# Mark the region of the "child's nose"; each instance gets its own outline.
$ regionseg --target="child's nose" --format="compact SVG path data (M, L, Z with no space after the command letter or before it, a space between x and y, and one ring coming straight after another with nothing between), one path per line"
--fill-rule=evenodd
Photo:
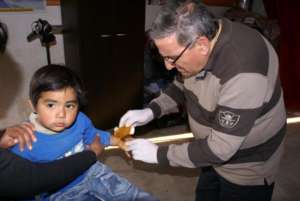
M65 109L60 109L57 115L59 118L64 118L66 114L66 113Z

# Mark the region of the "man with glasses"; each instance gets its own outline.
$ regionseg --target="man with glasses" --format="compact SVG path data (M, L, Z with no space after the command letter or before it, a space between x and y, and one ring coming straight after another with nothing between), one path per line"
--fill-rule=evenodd
M203 6L193 0L168 2L161 10L153 24L150 35L163 58L167 69L176 68L182 79L177 79L158 97L151 101L147 108L140 110L130 110L121 118L119 126L139 126L144 125L153 119L174 112L178 112L178 107L184 105L187 111L189 126L195 138L192 142L180 144L171 144L167 146L158 146L145 139L137 139L127 142L128 149L135 160L162 165L181 166L191 168L202 167L196 191L196 201L271 201L275 178L283 148L283 143L286 127L286 118L282 91L278 75L278 60L277 55L270 43L257 31L239 23L232 22L226 19L217 19Z

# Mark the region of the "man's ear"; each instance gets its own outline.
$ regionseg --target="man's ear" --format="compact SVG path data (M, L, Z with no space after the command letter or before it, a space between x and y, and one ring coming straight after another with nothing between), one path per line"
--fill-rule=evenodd
M28 101L28 105L29 105L32 112L35 113L36 113L35 108L33 104L29 98Z
M210 46L210 42L207 37L203 36L200 36L197 40L195 46L196 44L197 48L202 55L205 56L209 54Z

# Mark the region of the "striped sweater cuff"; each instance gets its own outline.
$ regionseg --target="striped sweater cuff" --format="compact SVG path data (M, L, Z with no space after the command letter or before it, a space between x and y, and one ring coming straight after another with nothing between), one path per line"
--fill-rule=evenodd
M169 166L169 161L167 157L168 148L170 147L167 146L159 146L157 154L157 159L159 164L165 166Z
M154 119L160 117L161 113L161 111L160 107L157 103L153 102L152 102L148 105L148 109L149 107L152 111L154 116Z

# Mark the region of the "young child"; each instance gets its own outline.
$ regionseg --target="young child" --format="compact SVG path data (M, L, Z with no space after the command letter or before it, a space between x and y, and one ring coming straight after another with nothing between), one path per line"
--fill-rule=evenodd
M34 73L30 85L30 100L34 112L29 117L30 121L34 124L36 131L35 133L37 140L33 145L31 149L27 149L20 151L18 145L11 149L13 152L29 160L39 162L45 162L55 160L84 150L87 146L96 143L99 139L95 136L100 136L100 141L104 146L111 145L116 145L117 140L107 132L94 127L90 119L83 113L79 111L80 107L85 103L85 95L82 87L82 83L76 74L66 67L58 65L49 65L41 68ZM106 201L151 201L158 200L149 194L139 189L124 178L119 176L101 162L96 162L89 170L69 184L55 192L46 192L42 195L38 195L38 200L53 200L62 201L75 200L82 201L86 200L91 201L95 200Z

